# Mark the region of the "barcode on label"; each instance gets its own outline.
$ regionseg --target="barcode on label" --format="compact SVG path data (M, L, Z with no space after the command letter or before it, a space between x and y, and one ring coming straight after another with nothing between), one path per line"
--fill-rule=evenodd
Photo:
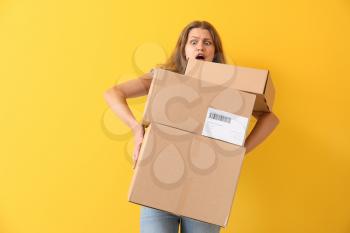
M211 113L213 112L209 113L209 118L216 120L222 121L230 124L231 122L231 118L226 116L215 113Z

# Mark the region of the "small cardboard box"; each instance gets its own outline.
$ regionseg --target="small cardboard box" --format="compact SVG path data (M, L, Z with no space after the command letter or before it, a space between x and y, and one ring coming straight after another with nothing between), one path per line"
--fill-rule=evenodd
M219 85L223 85L243 91L256 94L256 99L254 109L256 111L271 112L274 102L275 90L268 70L267 70L236 66L193 59L189 59L186 69L185 75L200 79L204 82L210 82Z
M229 216L236 188L245 151L245 148L229 143L224 142L163 125L155 123L151 123L146 129L138 160L136 166L129 191L128 200L134 203L166 211L180 216L184 216L225 227L228 221Z
M169 126L185 131L214 138L242 146L244 142L249 122L253 109L255 99L255 95L237 90L224 83L219 85L214 82L206 81L161 69L154 69L154 75L147 99L144 112L143 120L143 124L147 126L151 123L157 123Z

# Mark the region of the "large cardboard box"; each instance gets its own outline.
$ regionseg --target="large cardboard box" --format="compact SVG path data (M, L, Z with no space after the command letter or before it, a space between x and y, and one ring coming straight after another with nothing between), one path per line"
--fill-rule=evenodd
M155 69L143 117L143 124L147 126L145 134L129 191L129 201L138 204L166 211L178 215L184 216L225 227L228 220L245 152L244 139L255 101L255 95L237 90L226 83L219 84L210 80L203 80L160 69Z
M245 148L229 143L213 139L156 123L151 123L146 129L144 138L130 188L128 198L130 202L166 211L180 216L186 216L191 218L225 227L228 221L229 216L238 180L245 151Z
M268 70L258 69L231 65L211 62L194 59L189 59L186 69L185 74L186 75L199 79L203 81L203 85L207 85L207 81L212 84L228 86L239 90L256 94L257 97L255 102L254 111L271 112L274 102L275 90Z
M147 99L143 119L143 124L148 125L152 122L170 126L185 131L214 138L242 146L244 143L249 121L252 113L255 99L255 95L237 90L226 83L218 84L209 80L202 80L161 69L154 69L154 75Z

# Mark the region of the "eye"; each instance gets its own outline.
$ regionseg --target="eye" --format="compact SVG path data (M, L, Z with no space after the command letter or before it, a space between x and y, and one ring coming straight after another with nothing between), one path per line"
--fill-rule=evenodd
M205 45L209 45L208 46L212 44L212 42L211 41L207 41L206 40Z
M197 44L197 41L196 40L192 40L191 39L190 44L193 45Z

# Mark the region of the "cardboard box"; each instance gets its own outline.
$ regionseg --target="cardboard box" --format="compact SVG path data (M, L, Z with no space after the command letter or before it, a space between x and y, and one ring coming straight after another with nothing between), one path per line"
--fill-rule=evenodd
M249 122L253 109L255 99L255 95L237 90L225 83L219 85L209 81L206 81L161 69L155 69L151 86L148 95L143 118L143 124L147 126L151 123L157 123L169 126L185 131L214 138L239 145L243 146Z
M218 140L213 139L174 128L155 123L151 123L145 132L144 140L142 144L138 161L134 173L129 191L128 198L130 202L166 211L181 216L186 216L191 218L225 227L228 221L229 216L245 152L245 148Z
M186 75L202 80L204 82L210 81L210 83L218 85L223 85L243 91L256 94L256 100L254 110L255 111L271 112L274 102L275 90L268 70L267 70L236 66L225 64L210 62L194 59L189 59L186 69L185 74Z
M143 124L147 126L145 134L129 191L129 201L138 204L166 211L178 215L184 216L225 227L228 221L229 216L245 152L244 143L245 136L255 101L255 95L237 90L226 83L218 83L212 80L204 80L160 69L155 69L145 108L143 119Z

